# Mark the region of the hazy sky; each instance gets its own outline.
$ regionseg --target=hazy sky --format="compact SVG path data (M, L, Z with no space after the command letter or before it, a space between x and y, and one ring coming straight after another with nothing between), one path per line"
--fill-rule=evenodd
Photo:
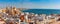
M32 8L45 9L60 9L60 0L0 0L0 7L3 8L7 6L16 6L18 8Z

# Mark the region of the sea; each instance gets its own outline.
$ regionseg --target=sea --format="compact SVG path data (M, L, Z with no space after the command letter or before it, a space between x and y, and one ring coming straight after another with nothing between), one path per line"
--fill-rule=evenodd
M22 12L26 12L38 14L60 14L60 9L25 9L27 10L22 10Z

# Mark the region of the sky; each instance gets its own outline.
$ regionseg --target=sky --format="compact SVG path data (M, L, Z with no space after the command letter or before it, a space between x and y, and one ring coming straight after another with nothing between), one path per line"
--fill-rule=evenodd
M0 0L0 8L3 8L9 6L7 7L14 6L18 8L25 8L38 9L60 9L60 0Z
M21 8L22 2L22 0L0 0L0 8L11 7L11 6L19 8Z

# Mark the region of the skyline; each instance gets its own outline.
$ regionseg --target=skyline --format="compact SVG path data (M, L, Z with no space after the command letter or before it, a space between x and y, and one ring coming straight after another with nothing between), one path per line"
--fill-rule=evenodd
M35 9L33 8L38 9L60 9L60 2L59 4L60 0L0 0L0 8L3 8L7 6L10 7L10 6L14 6L18 8L30 8Z

